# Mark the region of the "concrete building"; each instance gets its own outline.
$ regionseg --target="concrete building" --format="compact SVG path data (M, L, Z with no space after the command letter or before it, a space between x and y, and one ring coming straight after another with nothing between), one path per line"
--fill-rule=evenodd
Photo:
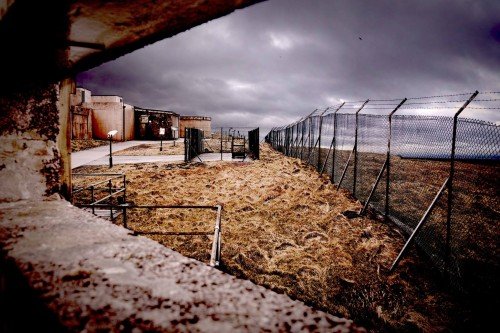
M158 140L162 138L167 140L179 138L179 120L180 116L176 113L171 111L151 109L135 107L135 139L140 140ZM165 133L161 136L160 132L161 128L165 129Z
M70 116L71 128L71 139L99 139L103 140L107 139L107 133L112 130L117 130L118 132L113 139L117 141L124 141L134 139L134 106L124 103L123 98L119 96L97 95L92 95L91 91L78 87L70 97L70 106L71 112Z
M199 116L180 116L180 137L184 137L185 132L185 128L195 128L199 129L203 131L205 137L211 134L211 117Z
M115 130L119 131L114 138L117 141L124 141L134 139L134 106L123 103L123 98L119 96L93 95L91 104L92 110L92 125L93 137L96 139L106 139L108 131Z

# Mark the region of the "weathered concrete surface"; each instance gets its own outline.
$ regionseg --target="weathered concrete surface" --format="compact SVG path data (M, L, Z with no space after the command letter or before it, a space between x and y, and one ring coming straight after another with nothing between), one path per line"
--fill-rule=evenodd
M135 327L141 331L210 332L312 331L339 332L358 331L350 321L316 311L299 302L246 281L237 279L196 261L185 257L147 238L131 236L128 231L76 208L65 201L52 198L52 201L24 201L0 204L0 241L3 259L14 262L30 285L63 325L71 331L133 331Z
M12 93L5 95L0 95L0 201L11 201L23 199L31 199L54 193L62 190L62 184L66 184L70 177L66 174L69 169L69 159L61 158L61 151L67 156L67 144L66 121L61 127L58 119L65 120L69 111L69 87L64 84L50 84L31 88L23 93Z

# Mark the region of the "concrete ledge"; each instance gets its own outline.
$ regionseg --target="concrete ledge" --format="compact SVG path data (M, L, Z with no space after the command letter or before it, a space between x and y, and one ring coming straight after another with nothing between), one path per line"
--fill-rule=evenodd
M151 331L214 332L309 331L340 332L365 331L354 326L351 321L339 318L314 310L299 302L244 280L240 280L194 260L185 257L149 239L130 235L128 231L76 208L64 200L54 199L50 201L24 201L0 204L0 229L1 259L5 262L12 262L26 279L29 286L50 310L66 330L91 332L99 330L139 332L145 330Z

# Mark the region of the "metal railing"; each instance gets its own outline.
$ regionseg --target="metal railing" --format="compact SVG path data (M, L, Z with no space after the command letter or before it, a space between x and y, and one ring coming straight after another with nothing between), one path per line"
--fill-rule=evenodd
M91 210L92 213L101 217L107 217L106 213L109 209L109 216L110 220L114 220L121 212L121 210L113 208L113 203L122 203L126 202L126 178L125 174L117 173L87 173L83 174L76 173L72 174L73 178L83 177L82 178L92 179L90 184L77 187L73 186L71 200L72 204L78 207L85 207ZM99 206L103 203L110 206L105 208ZM96 180L104 178L106 178L102 180Z
M137 235L152 235L175 236L186 236L213 235L213 239L210 258L209 265L213 267L218 267L221 262L222 225L222 215L223 207L220 205L211 206L203 205L195 206L197 205L138 205L126 203L119 204L99 203L94 203L92 204L78 204L76 207L96 209L107 209L115 211L121 211L122 221L123 227L134 232ZM143 210L162 209L204 209L216 211L216 217L214 227L214 231L161 231L149 232L133 229L128 226L128 211L138 209Z
M498 228L500 200L498 193L500 186L500 125L485 121L460 117L464 110L482 110L490 112L500 109L500 92L476 92L471 93L394 99L347 102L323 109L318 109L296 122L285 126L273 128L266 137L266 141L276 150L288 156L302 159L306 163L315 166L319 173L328 175L332 183L349 191L364 204L360 214L365 214L369 208L397 224L410 237L390 269L395 269L413 241L420 247L454 287L464 291L488 294L498 292L497 279ZM440 115L429 115L438 111Z

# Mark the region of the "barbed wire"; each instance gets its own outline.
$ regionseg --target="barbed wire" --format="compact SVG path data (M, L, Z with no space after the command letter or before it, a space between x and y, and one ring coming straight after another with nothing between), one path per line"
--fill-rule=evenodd
M479 92L479 94L500 94L500 91L490 91L488 92Z
M408 109L423 110L427 110L446 109L456 109L459 107L455 106L451 106L433 107L412 107L402 106L401 109ZM500 109L500 107L468 107L465 109Z
M467 92L463 93L449 94L436 95L422 96L412 97L408 97L407 100L418 100L423 99L442 98L447 97L466 96L470 96L475 93L473 92ZM370 104L374 105L373 104L372 102L399 102L403 100L405 98L394 98L392 99L370 99ZM478 95L483 94L500 94L500 91L489 91L485 92L479 92ZM362 103L366 101L367 100L360 100L358 101L346 101L345 104ZM466 98L463 102L467 101L467 99ZM481 100L474 100L477 101L483 101ZM500 99L494 99L495 101ZM456 101L459 102L463 100L461 100ZM450 102L454 102L452 101L447 101Z
M426 99L437 98L452 97L469 95L469 96L473 94L475 92L471 92L467 93L449 94L440 95L428 96L414 97L410 97L406 99L410 100L415 100Z

